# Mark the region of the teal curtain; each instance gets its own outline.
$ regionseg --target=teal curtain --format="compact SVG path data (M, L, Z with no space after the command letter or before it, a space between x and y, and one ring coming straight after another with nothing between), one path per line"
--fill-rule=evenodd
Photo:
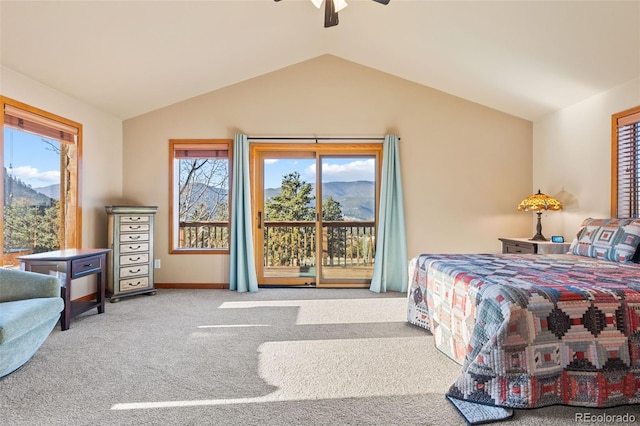
M397 135L387 135L384 140L383 151L381 186L378 231L376 237L376 250L373 274L370 290L377 293L391 291L406 292L408 284L408 267L404 207L398 140Z
M249 170L249 143L246 135L238 134L234 139L232 177L231 224L229 282L230 290L241 292L258 292L258 285L254 259L251 214L250 181Z

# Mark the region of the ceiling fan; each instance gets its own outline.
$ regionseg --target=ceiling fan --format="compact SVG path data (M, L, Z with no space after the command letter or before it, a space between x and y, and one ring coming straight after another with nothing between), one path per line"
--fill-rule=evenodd
M325 5L325 14L324 27L326 28L338 25L338 12L343 9L348 5L345 0L326 0ZM320 8L324 0L310 0L317 8ZM371 0L381 4L386 5L391 1L389 0ZM276 3L282 0L274 0Z

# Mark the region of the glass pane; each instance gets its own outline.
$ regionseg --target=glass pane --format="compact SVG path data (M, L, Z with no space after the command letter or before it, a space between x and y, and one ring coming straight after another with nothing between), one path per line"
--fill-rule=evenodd
M179 248L186 248L225 249L229 247L229 158L185 158L176 160L178 171L179 213Z
M61 195L60 174L61 160L61 142L4 126L3 167L3 180L4 184L3 201L3 266L16 265L15 257L26 254L50 251L60 249L62 236L60 199Z
M316 250L315 159L299 158L266 158L263 163L264 201L263 211L264 253L264 277L309 278L310 282L315 282Z
M373 262L375 251L375 220L376 166L374 157L321 157L322 177L322 278L331 280L358 279L371 279L373 270Z

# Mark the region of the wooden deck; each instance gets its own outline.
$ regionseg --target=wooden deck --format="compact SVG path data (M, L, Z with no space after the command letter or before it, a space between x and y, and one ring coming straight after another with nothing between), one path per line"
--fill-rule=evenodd
M369 267L352 267L322 266L322 278L327 279L371 279L373 272L373 266ZM316 274L316 267L305 268L280 266L282 267L264 267L264 276L267 278L315 278Z

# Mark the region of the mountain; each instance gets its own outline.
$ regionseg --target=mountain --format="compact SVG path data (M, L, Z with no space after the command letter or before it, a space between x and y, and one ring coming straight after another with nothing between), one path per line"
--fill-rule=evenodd
M191 194L187 203L192 206L204 204L209 211L215 211L217 208L220 212L220 204L224 205L223 210L226 210L226 203L228 199L228 191L224 189L208 186L201 183L194 183ZM185 220L193 220L193 216L194 210L190 214L185 217Z
M361 181L345 182L337 181L335 182L324 182L322 188L322 195L323 201L330 196L340 203L344 217L351 220L373 221L375 216L375 182L371 181ZM279 195L281 190L280 188L268 188L264 190L266 199ZM315 184L311 184L313 188L315 193Z
M228 197L228 193L225 189L208 186L201 183L194 183L191 199L189 203L193 203L200 198L203 200L223 200Z
M26 199L30 205L51 205L54 198L48 196L25 184L20 180L13 177L7 173L7 169L4 167L4 196L5 204L9 204L10 200Z
M55 200L59 200L60 196L60 185L58 184L49 185L49 186L33 188L36 191L46 196Z

